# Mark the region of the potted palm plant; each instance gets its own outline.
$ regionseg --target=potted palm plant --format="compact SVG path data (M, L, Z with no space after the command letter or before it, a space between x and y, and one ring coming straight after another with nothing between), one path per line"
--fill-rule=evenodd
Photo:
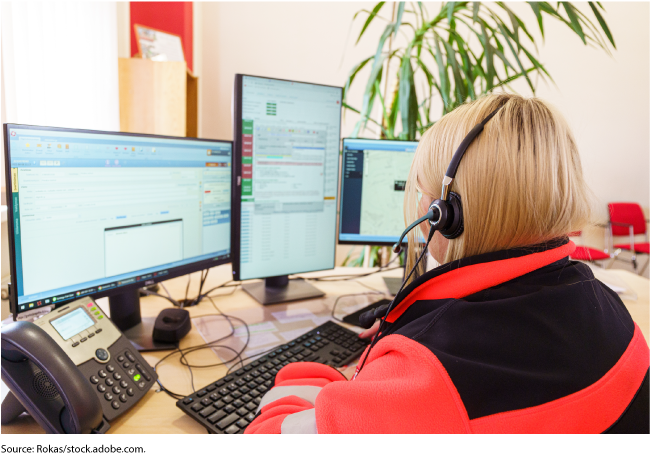
M357 43L365 36L371 23L381 20L387 23L377 43L376 52L355 65L350 72L344 88L344 108L360 115L351 136L356 137L368 130L384 139L399 139L414 140L431 126L438 118L466 101L475 99L483 94L509 87L514 80L524 79L534 95L539 80L553 81L551 75L539 60L538 43L530 31L532 22L544 38L544 20L553 20L564 24L586 45L594 46L610 54L610 46L615 49L615 42L603 15L605 10L600 2L588 2L589 15L570 2L528 2L532 15L525 20L505 3L461 2L444 2L435 14L428 12L424 2L394 3L379 2L370 10L362 10L356 13L353 19L366 17L357 39ZM371 68L365 84L361 106L353 107L347 97L353 84L361 82L357 77L366 66ZM373 247L366 255L370 255L369 265L382 264L379 257L386 254L378 247ZM349 264L359 264L363 262L358 260Z

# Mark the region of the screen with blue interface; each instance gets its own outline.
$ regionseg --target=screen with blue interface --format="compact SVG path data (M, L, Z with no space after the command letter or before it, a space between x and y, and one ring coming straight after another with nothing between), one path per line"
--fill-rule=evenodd
M337 198L342 88L254 77L242 76L242 139L241 223L240 230L240 276L241 280L334 268L335 259Z
M417 141L403 141L360 139L343 139L343 168L342 173L339 241L354 242L361 244L385 243L395 243L404 229L404 190L417 145Z
M65 301L170 274L173 268L200 261L229 258L232 160L232 146L230 142L167 138L9 125L7 134L11 175L16 276L14 280L18 312Z

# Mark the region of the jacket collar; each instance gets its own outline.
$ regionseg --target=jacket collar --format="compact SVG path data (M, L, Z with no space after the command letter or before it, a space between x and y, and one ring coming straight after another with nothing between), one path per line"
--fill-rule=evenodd
M427 272L415 280L403 292L403 298L396 302L386 321L392 323L398 318L417 300L427 300L453 298L461 298L495 286L516 278L567 257L575 250L575 244L566 238L545 243L468 257L448 263Z

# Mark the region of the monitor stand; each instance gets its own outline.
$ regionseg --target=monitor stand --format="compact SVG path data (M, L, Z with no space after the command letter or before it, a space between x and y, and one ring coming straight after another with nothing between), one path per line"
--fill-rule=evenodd
M158 342L153 340L153 330L155 321L155 317L142 318L141 314L139 290L136 289L109 297L110 320L116 325L133 344L138 351L147 351L172 350L177 348L177 344L164 342Z
M242 288L251 296L263 305L275 304L284 302L316 298L322 297L326 294L303 279L289 279L287 275L264 278L264 282L255 282L242 285Z
M405 250L401 254L402 258L401 260L404 266L402 266L403 272L402 278L396 277L382 277L388 290L391 295L395 296L398 292L405 278L406 274L406 269L405 264L406 260L405 255Z

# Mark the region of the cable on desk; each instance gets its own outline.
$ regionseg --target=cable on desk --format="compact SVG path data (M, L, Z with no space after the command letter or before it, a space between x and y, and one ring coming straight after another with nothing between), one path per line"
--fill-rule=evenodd
M342 295L337 297L332 307L331 315L332 319L342 323L346 323L341 319L334 315L336 314L335 313L336 307L340 299L347 297L356 296L380 294L380 295L385 296L386 294L380 291L377 290L375 291L360 293L348 294Z
M393 270L401 268L401 266L397 266L389 268L390 264L400 257L397 255L385 265L379 267L377 270L365 273L353 275L349 274L345 274L328 276L315 277L311 278L298 276L297 278L307 280L318 281L322 281L326 282L344 280L351 280L360 278L372 275L380 272L384 272Z
M225 318L229 323L231 327L230 333L215 340L206 343L184 348L179 348L170 352L158 361L153 367L155 371L162 362L174 354L181 353L180 363L188 367L191 378L192 390L195 391L193 381L193 376L192 367L197 368L213 367L227 364L239 358L239 362L243 362L241 355L247 347L250 341L250 331L246 322L240 318L225 314L217 307L212 298L208 296L218 314L199 315L193 318L197 318L211 316L220 316ZM191 365L187 360L186 355L194 351L202 350L208 348L223 348L234 352L235 356L226 361L209 365ZM235 328L232 323L231 318L240 321L246 329L247 333L247 338L245 343L241 350L237 351L231 347L217 343L235 335ZM160 390L166 393L173 398L178 400L186 396L171 391L164 386L159 377L157 381L160 387ZM227 294L233 294L236 287L232 292Z

